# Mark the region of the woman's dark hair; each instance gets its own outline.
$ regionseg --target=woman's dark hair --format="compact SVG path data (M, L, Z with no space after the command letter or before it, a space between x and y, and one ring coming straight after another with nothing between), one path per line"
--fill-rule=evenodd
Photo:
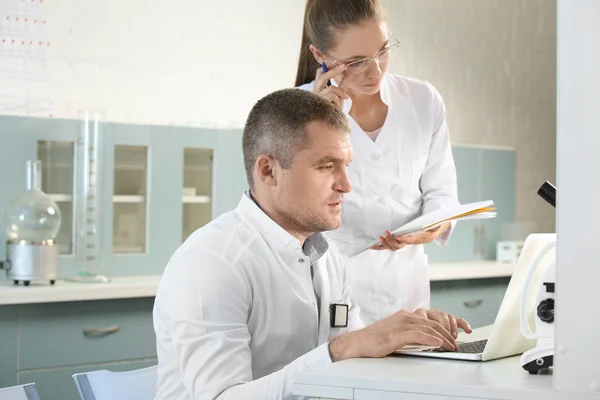
M299 86L313 81L317 70L320 66L309 49L309 45L312 44L322 51L327 51L334 46L333 37L336 30L345 29L350 26L360 24L375 18L385 18L385 10L378 0L307 0L305 11L300 54L298 64L295 86Z

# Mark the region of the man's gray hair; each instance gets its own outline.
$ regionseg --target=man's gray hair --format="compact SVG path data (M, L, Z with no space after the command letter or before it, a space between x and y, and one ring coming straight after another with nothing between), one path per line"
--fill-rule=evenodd
M242 143L244 163L249 187L253 188L253 169L257 159L261 155L267 155L273 157L285 169L290 168L296 152L310 145L306 127L310 122L317 121L346 133L350 132L350 127L345 115L330 102L309 91L294 88L276 91L260 99L253 107L247 119L244 129Z

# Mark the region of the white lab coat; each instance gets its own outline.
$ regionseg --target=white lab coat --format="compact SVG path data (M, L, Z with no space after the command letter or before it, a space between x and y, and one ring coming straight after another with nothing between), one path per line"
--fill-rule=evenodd
M341 228L326 234L346 257L382 236L386 230L392 230L422 214L441 208L458 205L455 167L450 144L444 103L439 93L430 83L387 73L380 92L383 101L388 105L388 115L377 138L374 142L350 116L351 100L344 100L344 110L350 123L354 158L348 169L352 190L344 199ZM361 309L361 318L367 325L400 309L412 311L420 307L428 308L430 300L427 256L422 245L412 245L395 252L369 250L348 260L352 275L352 294ZM452 229L436 240L442 245L446 244ZM311 82L299 88L310 90L314 87Z
M311 235L302 250L299 242L273 221L245 193L236 209L221 216L192 234L173 255L162 276L157 293L153 314L157 342L158 370L157 399L197 400L252 399L268 400L297 399L291 392L295 373L308 367L331 362L328 346L329 341L340 334L363 327L358 309L351 299L349 278L340 253L320 234ZM333 303L349 304L348 328L330 328L329 306ZM315 277L311 279L311 264Z

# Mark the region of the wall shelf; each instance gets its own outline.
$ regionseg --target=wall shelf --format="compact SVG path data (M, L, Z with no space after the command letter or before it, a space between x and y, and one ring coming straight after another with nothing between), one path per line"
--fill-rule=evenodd
M182 196L182 202L186 204L206 204L210 203L211 199L211 197L209 196L201 195L198 195L194 196Z
M113 202L116 203L126 203L130 204L143 203L145 200L145 196L139 195L114 195L113 198Z

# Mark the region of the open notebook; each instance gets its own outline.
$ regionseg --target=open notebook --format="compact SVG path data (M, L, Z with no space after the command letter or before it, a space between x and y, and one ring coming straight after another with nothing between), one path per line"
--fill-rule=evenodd
M496 209L492 200L463 204L456 207L444 209L439 209L427 214L422 215L391 232L395 236L403 236L415 234L436 228L446 222L473 219L484 219L496 217ZM375 240L366 246L350 256L354 256L362 253L373 246L378 244L380 240Z

